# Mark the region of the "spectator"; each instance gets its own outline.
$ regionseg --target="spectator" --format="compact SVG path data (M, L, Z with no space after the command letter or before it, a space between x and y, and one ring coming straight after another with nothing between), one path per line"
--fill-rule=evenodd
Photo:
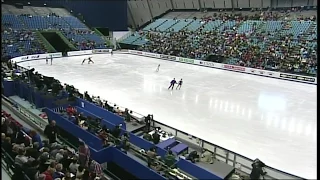
M160 136L157 130L154 130L154 133L152 135L152 140L154 144L158 144L160 141Z
M102 173L102 168L100 164L93 160L91 160L90 163L90 171L98 176L100 176Z
M64 176L64 173L62 172L63 170L63 165L61 164L57 164L56 166L56 170L53 174L53 176L52 174L53 179L60 178L61 180Z
M30 167L27 167L26 172L25 170L26 175L31 179L29 180L36 180L36 177L40 176L39 175L39 169L38 171L39 165L39 161L35 160L31 162Z
M58 163L59 162L63 159L63 155L65 152L65 150L64 149L60 149L58 153L56 154L55 159Z
M56 140L58 133L58 128L56 126L56 122L53 120L52 120L49 125L46 126L44 132L44 133L47 137L49 139L49 143L53 143L57 141Z
M78 158L74 157L71 162L69 166L69 171L74 174L76 174L77 170L79 166L78 162L77 164L77 159Z
M79 162L80 166L84 167L88 167L89 160L90 156L90 150L88 146L82 141L80 141L79 152Z
M76 175L76 180L81 180L85 170L83 166L80 165L77 170Z
M165 156L164 161L166 166L171 167L175 164L176 160L174 155L172 151L170 149L167 154Z
M116 125L114 129L112 130L111 134L112 134L114 138L118 139L120 136L121 132L121 128L122 124L118 124L120 125Z
M26 153L26 155L35 158L33 159L38 159L38 158L40 155L39 148L39 144L38 142L34 142L33 145L33 147L31 147L27 148Z
M157 156L156 149L153 147L149 149L146 154L147 154L147 159L148 167L149 167L154 163L155 159Z
M21 167L23 167L24 164L28 162L28 157L25 156L26 152L24 147L20 147L18 151L18 154L15 158L15 164Z
M1 133L1 143L3 143L4 142L6 137L5 133Z
M85 170L82 176L81 180L89 180L90 178L90 174L88 170Z
M13 148L11 141L11 138L10 137L6 137L3 143L2 144L3 149L10 154L12 154L9 152L12 152L12 148Z
M45 180L54 180L52 175L53 175L55 169L51 168L49 168L43 173L46 177L45 176Z

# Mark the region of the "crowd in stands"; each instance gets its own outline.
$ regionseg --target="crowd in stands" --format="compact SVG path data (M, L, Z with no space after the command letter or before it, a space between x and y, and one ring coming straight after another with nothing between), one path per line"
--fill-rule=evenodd
M49 13L46 17L38 18L39 16L28 14L23 14L15 15L14 18L3 18L2 23L1 33L2 39L2 57L8 57L6 56L14 57L32 54L39 54L46 53L47 50L41 41L36 35L36 31L49 30L57 30L61 32L70 42L76 48L80 50L106 48L108 47L104 39L82 24L81 27L77 27L82 22L74 20L76 23L75 27L66 21L61 17L55 13ZM33 23L27 23L24 21L33 21ZM34 27L38 22L39 26ZM28 26L32 25L32 27Z
M274 70L291 73L297 73L307 75L315 75L317 68L317 59L316 30L312 29L309 31L301 32L297 35L292 33L279 33L289 29L293 26L289 20L285 13L278 13L270 11L271 12L261 12L251 15L217 13L210 17L206 17L201 19L202 26L196 31L189 31L185 29L175 32L171 31L161 32L156 29L152 29L149 31L139 31L142 38L146 37L148 43L139 47L140 50L150 52L203 60L209 55L213 54L224 56L225 63L261 69ZM279 22L278 29L268 30L262 29L263 21L275 21ZM308 17L298 16L294 20L304 23L304 21L310 21L311 24L317 20L315 16ZM248 20L253 20L252 27L248 30L243 32L238 29ZM221 26L217 25L215 29L210 30L202 28L209 22L221 22ZM299 11L294 9L290 11ZM224 22L228 25L223 25Z
M18 56L22 56L26 54L38 54L45 53L46 51L43 45L37 41L37 38L35 37L35 33L31 31L22 29L22 30L17 29L13 29L10 27L12 23L7 23L2 25L2 57L7 56L9 56L8 55L13 57Z
M91 180L102 179L102 166L90 158L90 151L88 147L84 142L80 141L78 152L58 142L48 134L52 130L55 125L53 120L46 128L45 133L49 138L49 140L33 140L33 136L37 133L31 129L28 133L22 131L23 126L10 116L9 114L2 110L1 119L1 134L2 154L7 152L6 163L8 163L11 159L13 166L14 164L13 180L23 180L27 177L31 180L69 180L73 179L80 180Z

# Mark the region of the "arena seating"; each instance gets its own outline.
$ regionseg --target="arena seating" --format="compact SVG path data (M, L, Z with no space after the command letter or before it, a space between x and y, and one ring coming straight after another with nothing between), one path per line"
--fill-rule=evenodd
M60 8L34 7L30 6L26 6L22 9L18 9L13 6L9 5L2 5L2 26L4 30L8 32L13 33L14 38L9 38L7 33L2 32L3 37L2 41L12 41L12 43L5 43L4 50L4 56L9 55L13 57L29 54L36 54L43 53L46 51L43 45L39 41L37 36L35 33L36 31L51 30L59 30L76 48L84 50L87 49L93 49L106 48L106 41L101 37L91 30L83 23L80 20L73 16L65 10ZM19 40L16 34L21 34L29 31L32 35L32 41L28 40ZM22 41L25 45L21 48ZM39 49L32 49L37 47L42 47Z
M232 14L218 13L212 16L204 17L200 19L194 18L179 19L182 15L161 18L150 24L140 31L125 39L121 43L126 44L137 45L143 51L180 56L189 58L204 59L211 54L225 55L225 63L269 70L273 70L311 76L316 76L317 62L315 53L317 50L316 42L317 38L315 17L306 17L293 15L293 17L276 12L270 13L259 13L244 16L236 13ZM198 52L198 49L202 50L202 54ZM176 42L184 42L177 45ZM238 50L231 50L236 47ZM240 40L238 36L243 36ZM159 49L155 47L164 47ZM208 44L211 48L207 48Z

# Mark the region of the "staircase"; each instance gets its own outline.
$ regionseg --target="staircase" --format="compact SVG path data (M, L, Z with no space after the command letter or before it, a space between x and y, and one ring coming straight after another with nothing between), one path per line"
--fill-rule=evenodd
M155 27L152 28L155 29L156 29L168 21L169 20L166 20L164 21L157 26ZM151 23L153 23L152 21Z
M192 20L182 28L181 29L181 30L185 30L190 24L194 22L194 20Z
M303 40L307 40L308 38L313 32L316 28L317 24L316 26L316 23L312 23L309 27L304 33L302 38Z
M166 29L165 28L164 32L169 30L169 32L171 28L175 25L181 21L182 20L175 20L177 21Z

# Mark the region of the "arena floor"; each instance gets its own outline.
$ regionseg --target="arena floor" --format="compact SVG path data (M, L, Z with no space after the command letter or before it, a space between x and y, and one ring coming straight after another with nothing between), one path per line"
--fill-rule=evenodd
M316 122L317 111L316 94L316 86L281 80L244 74L209 68L125 54L99 54L92 57L94 64L87 64L81 65L82 60L87 56L82 56L54 59L52 66L46 65L44 60L24 62L19 64L25 67L29 66L34 68L40 73L47 76L52 76L64 83L72 84L82 92L86 90L91 94L96 95L142 114L154 114L154 118L158 121L169 125L188 133L253 159L258 158L270 166L305 178L316 179L316 151L317 135ZM167 90L171 78L183 78L184 82L181 90ZM155 73L158 64L161 64L160 71Z

